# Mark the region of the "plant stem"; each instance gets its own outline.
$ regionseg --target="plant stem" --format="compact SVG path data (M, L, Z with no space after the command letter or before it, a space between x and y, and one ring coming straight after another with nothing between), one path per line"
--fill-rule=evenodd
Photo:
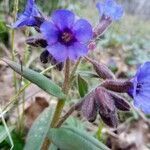
M24 117L25 107L25 91L24 89L22 96L22 113L20 117L20 124L19 122L20 126L20 133L23 134L24 128L24 123L25 115ZM28 48L29 50L29 45L26 44L24 51L23 65L25 66L28 60L29 55ZM26 29L25 34L28 38L29 35L29 31L30 30ZM25 83L26 79L22 77L21 83Z
M65 99L60 99L57 104L53 117L50 127L56 127L57 124L60 118L63 108L65 104ZM67 58L65 66L65 70L64 73L65 71L64 78L65 76L64 82L62 87L62 91L65 92L63 93L67 95L69 90L69 81L70 77L69 79L70 71L70 60L68 59ZM51 141L47 138L46 138L43 144L42 150L43 148L43 150L47 150L48 149L50 144L51 144Z
M81 61L81 56L77 61L75 65L74 64L74 68L73 68L71 73L70 76L70 82L71 82L78 67Z
M71 107L67 112L61 119L56 126L58 129L65 121L75 110L79 110L81 108L83 101L82 101L80 102L79 102Z
M15 31L16 30L12 29L12 37L11 46L12 52L11 53L12 57L12 61L16 60L15 59L15 51L14 47L15 39ZM13 18L14 16L14 20L13 21L15 22L17 18L18 6L19 0L15 0L14 2L14 5L13 12L14 10L13 14L14 12ZM13 71L13 80L15 89L15 93L17 93L17 79L15 71ZM19 127L19 120L20 120L19 116L20 112L19 111L19 107L17 106L18 121L18 129Z
M65 104L65 99L60 99L57 104L53 118L51 123L51 127L56 127L56 128L61 126L65 120L69 117L78 106L79 105L75 106L77 105L74 106L70 109L69 110L67 113L67 114L64 115L60 121L60 117L64 106ZM78 66L81 60L81 58L79 58L74 67L70 75L70 61L68 58L65 65L65 76L64 83L62 89L62 90L67 97L70 87L70 82L71 82L75 72L76 72ZM49 146L51 143L51 141L47 138L46 138L42 148L43 150L47 150Z
M51 125L51 127L55 127L55 126L59 120L60 118L61 113L65 103L65 100L64 99L60 99L57 104L53 119ZM70 68L70 60L68 59L66 60L65 69L65 76L64 83L62 89L62 91L65 92L63 93L67 95L69 90L69 82Z

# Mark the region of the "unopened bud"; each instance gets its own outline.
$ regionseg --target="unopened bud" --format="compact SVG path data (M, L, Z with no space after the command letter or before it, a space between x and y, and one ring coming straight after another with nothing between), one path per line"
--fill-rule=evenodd
M109 93L112 98L113 98L115 105L117 108L118 109L122 111L129 111L130 110L130 106L128 102L122 97L114 93L110 92Z
M49 52L46 50L45 50L41 53L40 58L41 62L45 64L46 63L48 63L49 56Z
M48 45L46 40L41 37L29 37L26 41L27 44L35 47L40 47L44 48Z
M94 30L94 38L95 38L99 37L105 32L112 22L113 21L109 18L104 16L103 15L99 23L95 29Z
M115 77L115 76L111 70L105 65L102 63L98 63L97 61L93 60L89 59L91 58L86 58L87 60L91 62L94 68L94 69L99 76L100 78L107 79L114 79Z
M86 96L85 97L83 101L82 107L81 110L83 114L87 119L90 123L91 122L95 121L95 120L97 116L97 108L96 104L94 100L94 93L92 92Z
M133 86L132 82L131 82L128 80L123 80L117 79L119 80L107 80L102 83L101 86L105 87L107 89L115 92L124 93L128 92L131 87Z
M90 50L94 50L96 47L96 43L97 42L93 41L89 43L88 48Z
M40 58L41 62L45 64L46 63L50 62L52 65L56 65L55 68L56 69L59 71L61 71L63 69L64 65L64 63L60 62L59 62L46 50L45 50L41 53Z
M101 119L105 122L104 123L111 127L117 127L118 123L117 113L116 112L116 108L114 102L112 98L109 94L106 89L102 87L99 87L95 89L95 99L98 106L100 117L101 115Z

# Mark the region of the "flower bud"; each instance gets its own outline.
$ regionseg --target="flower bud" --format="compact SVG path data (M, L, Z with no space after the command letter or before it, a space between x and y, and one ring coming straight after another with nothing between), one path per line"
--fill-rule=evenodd
M114 93L110 92L109 93L112 98L113 98L115 105L117 108L118 109L122 111L129 111L130 110L130 106L128 102L122 97Z
M56 69L59 71L61 71L63 68L64 64L62 62L58 62L47 50L45 50L41 53L40 58L41 62L45 64L49 62L53 65L56 65L55 68Z
M96 42L95 41L91 41L88 46L89 51L90 50L94 50L96 47Z
M47 45L46 39L45 41L42 37L29 37L26 41L27 44L35 47L40 47L45 48Z
M112 21L110 18L103 15L99 23L95 29L94 30L94 38L100 37L107 29L110 25L111 25Z
M90 61L93 65L94 69L99 76L100 78L107 79L114 79L115 77L115 76L112 72L107 66L102 63L98 63L97 61L92 60L89 58L87 58L89 62Z
M40 58L41 62L45 64L46 63L48 63L49 56L49 52L46 50L45 50L41 53Z
M83 101L82 107L81 110L83 114L87 119L90 123L91 122L95 121L95 120L97 116L97 108L96 104L94 100L94 93L92 92L86 96L85 97Z
M129 90L133 85L131 81L127 80L121 80L117 79L119 80L107 80L102 83L101 86L105 87L107 89L115 92L124 93L128 92Z
M112 98L109 94L106 89L102 87L99 87L95 89L95 99L98 106L100 117L101 115L101 119L105 122L104 123L111 127L117 127L118 121L116 110L116 108L114 102Z

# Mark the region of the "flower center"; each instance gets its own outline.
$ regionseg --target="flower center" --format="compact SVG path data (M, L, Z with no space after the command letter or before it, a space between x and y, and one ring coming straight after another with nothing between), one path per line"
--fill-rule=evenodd
M62 38L62 42L63 41L66 43L70 42L73 38L72 34L68 32L63 32L61 38Z
M138 95L140 91L141 91L143 83L142 85L142 83L138 83L136 88L136 92Z
M64 45L70 46L68 45L71 45L74 41L75 43L75 39L74 35L70 29L65 29L60 33L59 38L59 42L60 42Z

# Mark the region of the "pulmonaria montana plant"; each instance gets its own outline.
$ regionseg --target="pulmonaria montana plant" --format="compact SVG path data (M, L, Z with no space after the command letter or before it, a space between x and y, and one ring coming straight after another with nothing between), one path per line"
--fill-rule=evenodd
M145 63L139 67L139 68L136 74L131 80L131 81L133 84L133 85L129 90L129 94L133 97L134 101L134 105L142 110L144 113L149 114L150 114L150 62L147 62Z
M63 62L68 58L71 60L75 60L82 56L84 56L87 54L88 50L88 43L92 37L92 29L91 25L87 21L83 19L75 20L75 16L71 11L67 10L57 10L52 14L51 19L52 20L46 21L41 25L40 30L43 36L46 40L48 44L48 45L46 48L49 52L57 61L62 62Z
M97 140L82 133L81 130L77 131L73 129L68 130L66 127L65 131L61 126L65 121L75 110L79 111L80 110L85 118L90 122L96 121L98 115L104 123L110 127L116 128L117 133L119 120L118 113L120 111L130 111L131 107L124 94L127 93L132 96L135 106L139 108L144 112L148 114L150 113L150 80L150 62L146 63L139 68L135 76L131 79L118 79L115 75L106 65L87 55L89 49L94 49L99 38L113 21L118 21L123 15L123 9L121 5L117 4L115 0L106 0L97 4L97 8L99 12L99 17L98 24L94 29L86 19L78 19L72 11L64 9L55 10L49 19L43 17L43 16L37 7L34 0L27 0L27 4L24 12L19 16L17 21L13 24L12 28L18 28L28 26L34 27L39 34L27 38L26 43L35 47L41 47L43 52L41 52L40 57L41 62L45 64L49 62L53 65L47 68L43 71L41 73L48 71L54 67L58 70L63 72L59 74L63 82L59 80L58 85L50 80L54 80L53 75L53 71L49 73L52 78L47 78L46 76L28 68L23 67L13 61L5 59L4 60L9 66L23 77L35 84L49 94L56 97L58 101L54 113L52 108L45 110L41 116L44 118L37 119L40 123L36 122L31 129L26 141L30 143L28 148L24 149L32 149L30 147L33 143L32 138L35 141L41 141L39 147L33 149L41 148L46 150L51 147L48 145L51 143L57 147L56 149L74 150L79 149L97 150L104 149L106 150L110 148L105 148L100 144L99 146L100 141L94 141ZM63 117L61 117L66 100L77 94L68 91L72 88L73 90L77 87L80 95L81 101L76 102L67 112ZM84 63L87 62L91 63L95 72L76 71L79 64L84 58ZM85 76L91 78L100 78L100 83L94 88L88 93L89 85L84 78ZM34 136L30 138L31 133L40 133L37 130L42 123L41 132L44 136ZM70 141L74 141L75 138L78 141L70 144ZM46 142L41 143L44 137ZM77 84L73 85L76 78ZM23 90L24 86L19 92ZM91 84L96 82L90 82ZM50 125L50 131L48 129ZM51 120L52 113L53 115Z
M35 2L35 0L28 0L26 6L26 7L23 13L19 15L17 20L12 26L12 28L19 28L27 26L39 26L41 24L41 20L43 20L43 17L40 11L36 5Z

